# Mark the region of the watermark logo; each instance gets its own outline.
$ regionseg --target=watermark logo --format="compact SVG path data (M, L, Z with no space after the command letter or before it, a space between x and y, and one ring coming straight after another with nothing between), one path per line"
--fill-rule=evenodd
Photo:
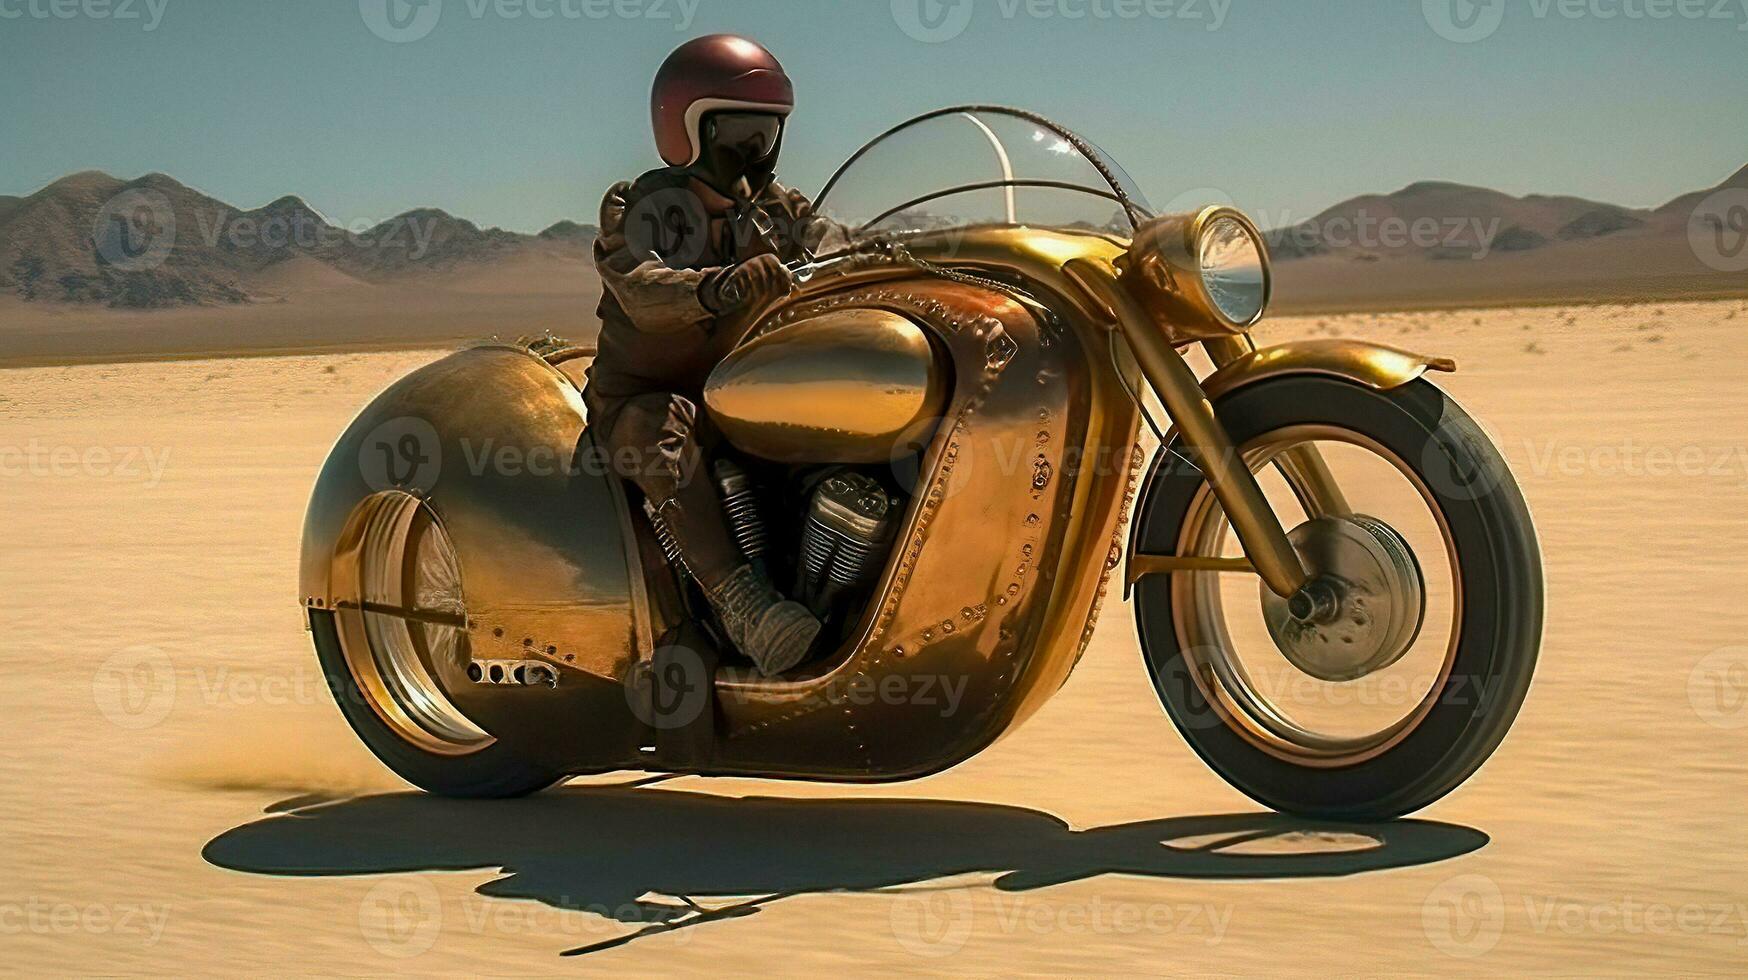
M359 0L359 8L362 19L371 32L383 40L393 43L407 43L423 39L434 30L442 14L443 0Z
M151 646L134 646L113 654L100 665L92 680L93 699L102 715L114 725L127 730L143 730L160 724L173 709L176 698L176 680L172 661L163 651Z
M630 205L625 214L624 233L629 247L637 254L659 256L671 267L688 269L701 261L709 245L709 217L698 195L683 188L666 188L646 194Z
M670 731L686 727L696 721L708 706L712 687L710 672L702 656L691 647L675 644L654 650L649 671L636 675L642 681L625 686L628 705L639 720L659 731Z
M1443 422L1423 446L1421 473L1434 491L1456 500L1473 501L1487 497L1500 487L1509 474L1495 448L1501 443L1480 427L1478 419L1472 426L1461 417Z
M1521 11L1536 21L1560 20L1567 21L1582 20L1640 22L1677 20L1735 22L1737 31L1748 31L1748 4L1741 0L1526 0ZM1505 20L1507 0L1423 0L1423 12L1428 23L1439 36L1456 43L1469 44L1487 39L1499 30Z
M1000 18L1010 22L1019 19L1076 23L1087 21L1180 21L1198 23L1208 32L1220 30L1229 15L1233 0L992 0L985 0ZM891 11L894 21L907 36L922 43L936 44L954 40L967 29L974 13L974 0L892 0Z
M1491 878L1476 874L1465 874L1448 879L1434 888L1424 900L1422 910L1423 931L1431 944L1445 954L1459 958L1474 958L1484 955L1495 947L1503 934L1505 921L1505 900L1500 888Z
M403 416L380 423L363 439L358 451L358 463L366 484L375 491L395 489L418 493L428 493L436 483L442 468L442 445L434 426L422 417Z
M127 273L148 271L162 266L174 247L176 235L176 217L170 201L162 192L145 188L133 188L112 197L99 208L93 224L92 239L98 255L108 265Z
M1748 647L1734 646L1716 650L1699 661L1690 674L1688 682L1689 701L1698 716L1707 724L1720 729L1733 730L1748 727Z
M1689 243L1695 256L1708 267L1724 272L1735 273L1748 272L1748 189L1733 188L1720 191L1707 197L1695 208L1688 222Z
M568 21L639 20L670 22L676 33L690 30L702 0L463 0L464 15L475 22L492 17L499 20ZM359 0L361 18L374 35L393 43L406 43L423 39L434 30L442 14L444 0Z
M1428 23L1439 36L1454 43L1469 44L1484 40L1496 33L1503 23L1505 12L1505 0L1423 0L1423 13Z
M890 906L890 920L893 933L901 948L915 956L936 959L952 956L964 948L973 932L975 913L972 899L965 890L954 889L902 894Z
M931 44L944 43L960 36L969 25L973 12L973 0L891 0L891 11L895 22L906 35L919 42Z
M164 16L169 0L0 0L0 20L34 19L132 21L142 22L141 31L149 33L156 29Z
M359 908L358 919L360 931L367 943L379 954L396 959L407 959L421 955L433 948L442 929L442 901L434 885L423 877L387 879L372 887L366 894Z
M143 946L154 946L161 940L171 914L170 906L129 903L107 904L80 904L32 897L24 900L0 902L0 935L14 936L21 935L56 937L65 942L71 937L88 936L127 937L138 939Z

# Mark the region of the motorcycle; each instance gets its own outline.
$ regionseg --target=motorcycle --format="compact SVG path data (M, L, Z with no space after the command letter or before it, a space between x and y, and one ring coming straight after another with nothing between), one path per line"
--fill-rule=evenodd
M1038 710L1077 666L1114 587L1132 601L1143 662L1166 711L1193 750L1232 785L1270 808L1316 818L1383 819L1421 809L1470 777L1501 742L1525 698L1539 648L1544 596L1538 546L1528 507L1496 447L1429 375L1456 370L1453 361L1357 340L1253 341L1271 296L1266 236L1239 210L1220 205L1156 214L1120 166L1082 137L1036 114L996 106L959 106L917 116L864 145L829 181L815 208L846 232L842 246L797 265L795 292L717 329L724 349L703 396L728 445L712 471L742 549L826 622L810 662L780 677L761 677L723 643L676 549L593 439L579 392L590 347L551 340L478 344L417 370L380 394L342 435L318 478L303 534L300 590L315 648L343 714L366 745L400 776L432 793L476 797L525 795L577 775L622 770L860 782L921 778L971 758Z

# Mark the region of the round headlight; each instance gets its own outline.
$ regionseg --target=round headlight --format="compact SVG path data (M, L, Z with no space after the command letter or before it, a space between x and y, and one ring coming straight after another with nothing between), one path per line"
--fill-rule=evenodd
M1216 338L1246 332L1265 315L1271 296L1271 274L1265 239L1252 221L1231 207L1213 206L1198 211L1159 216L1139 226L1121 263L1124 285L1176 343Z
M1216 216L1203 227L1199 249L1199 266L1202 282L1209 298L1220 314L1235 324L1247 326L1260 319L1267 301L1267 293L1262 246L1248 226L1229 214Z

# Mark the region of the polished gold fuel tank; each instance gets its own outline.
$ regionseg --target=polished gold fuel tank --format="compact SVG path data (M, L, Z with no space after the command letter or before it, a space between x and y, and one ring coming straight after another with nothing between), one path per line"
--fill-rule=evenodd
M925 443L948 399L950 366L933 348L922 326L901 313L883 309L864 308L827 311L759 334L728 355L712 373L703 393L713 422L740 451L762 458L793 463L882 463L914 452Z

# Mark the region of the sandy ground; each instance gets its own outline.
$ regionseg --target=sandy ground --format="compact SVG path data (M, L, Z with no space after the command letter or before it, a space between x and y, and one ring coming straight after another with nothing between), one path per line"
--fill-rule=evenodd
M572 973L580 970L799 973L1313 974L1739 973L1748 961L1748 648L1743 648L1744 513L1748 511L1748 304L1728 303L1310 319L1275 323L1271 336L1352 333L1459 357L1464 370L1444 382L1505 446L1537 514L1547 558L1550 614L1541 670L1525 712L1501 751L1473 781L1411 822L1376 828L1311 827L1264 816L1194 759L1163 714L1140 666L1129 609L1109 608L1088 658L1057 699L1017 734L958 769L911 785L871 789L684 778L641 790L575 786L528 801L460 804L408 794L355 743L321 684L295 602L295 555L306 492L332 438L367 397L430 353L350 354L0 370L0 510L9 525L0 563L1 713L13 735L0 759L0 970L33 973ZM559 955L637 932L610 915L633 901L678 904L681 896L746 912L566 958Z

